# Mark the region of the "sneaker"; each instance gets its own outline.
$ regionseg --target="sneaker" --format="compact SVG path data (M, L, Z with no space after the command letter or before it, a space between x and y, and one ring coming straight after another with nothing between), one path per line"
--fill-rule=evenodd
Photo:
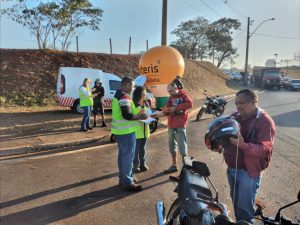
M88 130L92 130L94 128L90 127L87 127Z
M87 132L89 130L85 128L82 128L78 131L83 132Z
M96 127L96 122L94 122L93 127Z
M147 165L143 165L145 166L140 166L140 172L144 172L148 170L149 169Z
M102 127L107 127L106 123L104 122L102 122Z
M169 179L174 182L179 182L180 177L178 176L171 175L170 174Z
M142 186L140 185L138 185L134 183L133 184L123 187L122 189L126 191L133 192L137 192L142 191Z
M141 172L140 168L136 167L138 168L133 168L133 172L136 173L137 173Z
M164 170L164 173L168 174L169 173L173 173L178 171L177 166L172 166L168 168L169 169Z
M136 179L134 176L133 181L136 185L138 181L137 182L137 178ZM119 181L118 185L121 186L122 186L121 182Z

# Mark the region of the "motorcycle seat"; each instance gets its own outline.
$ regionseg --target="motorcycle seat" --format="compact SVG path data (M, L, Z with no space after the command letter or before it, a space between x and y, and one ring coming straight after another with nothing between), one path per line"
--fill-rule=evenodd
M183 170L180 176L180 181L178 187L178 195L181 200L182 205L183 207L187 212L190 216L196 216L205 208L207 208L207 205L199 201L193 201L193 199L197 199L199 194L201 195L202 199L206 200L210 200L212 197L212 193L208 186L208 185L204 178L197 173L191 170L187 169L183 169Z

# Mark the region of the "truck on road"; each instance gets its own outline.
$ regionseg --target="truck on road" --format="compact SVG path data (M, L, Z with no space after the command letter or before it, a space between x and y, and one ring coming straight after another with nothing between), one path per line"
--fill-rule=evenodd
M266 67L254 66L253 71L253 78L254 86L268 89L266 88L272 88L272 90L275 86L278 89L280 89L282 84L282 75L281 68L279 67Z

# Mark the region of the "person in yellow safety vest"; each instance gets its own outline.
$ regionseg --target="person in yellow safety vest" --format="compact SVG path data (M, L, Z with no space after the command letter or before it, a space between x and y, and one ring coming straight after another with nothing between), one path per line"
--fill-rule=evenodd
M130 96L133 86L133 80L128 77L124 77L121 82L121 89L117 90L113 99L112 104L112 122L111 133L115 136L118 146L119 151L118 154L119 183L123 190L136 192L142 190L142 186L136 184L136 179L133 178L132 170L133 160L135 152L136 141L136 137L137 121L143 119L147 119L147 115L143 109L138 112L134 112L135 108Z
M147 124L141 121L138 122L138 127L136 131L136 141L135 156L133 162L133 171L134 173L143 172L148 170L148 166L146 164L146 151L147 141L150 135L150 133L149 124ZM133 93L132 98L135 106L138 111L141 109L145 109L145 110L149 109L149 107L146 101L146 88L143 86L140 86L136 87Z
M93 129L90 125L90 121L91 111L93 104L93 96L91 93L89 86L91 82L92 81L88 78L85 78L82 85L79 88L80 106L81 107L83 108L84 112L81 124L80 132L86 132Z

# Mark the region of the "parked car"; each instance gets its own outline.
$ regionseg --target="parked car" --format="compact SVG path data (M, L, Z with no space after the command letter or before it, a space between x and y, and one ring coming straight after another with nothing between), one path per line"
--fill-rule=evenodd
M291 81L291 78L289 77L283 77L282 80L282 87L286 89L288 89Z
M289 89L293 91L294 90L300 90L300 79L292 79L290 83Z
M240 73L236 72L232 73L229 75L229 77L231 80L235 80L239 81L243 79L242 75Z

